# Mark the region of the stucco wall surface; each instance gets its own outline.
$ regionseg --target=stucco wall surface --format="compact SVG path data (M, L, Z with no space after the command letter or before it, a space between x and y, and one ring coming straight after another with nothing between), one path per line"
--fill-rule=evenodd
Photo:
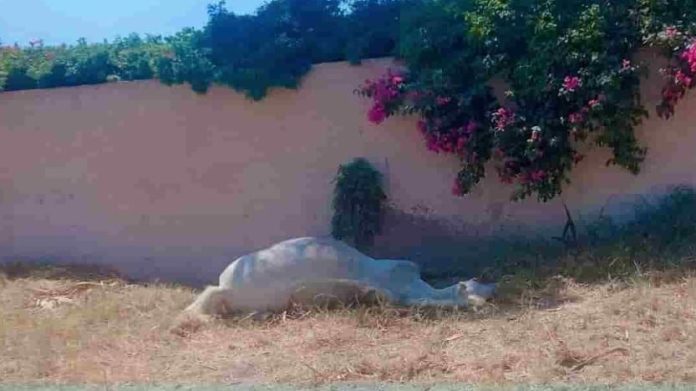
M367 61L358 67L342 63L317 65L297 91L275 90L262 102L252 102L230 89L214 87L207 95L196 95L187 86L167 87L154 81L17 92L0 94L0 249L3 261L23 259L110 264L134 277L202 283L211 282L226 263L240 255L291 237L330 234L332 180L339 165L359 156L369 159L384 175L391 206L385 231L376 244L375 255L408 258L421 262L446 262L453 252L467 252L467 248L456 247L457 240L487 236L514 233L542 233L558 229L565 221L562 200L578 217L602 210L620 215L637 197L658 193L673 184L696 184L696 100L691 96L679 105L677 116L667 122L652 115L639 130L640 139L650 150L641 175L635 176L615 167L604 168L607 151L596 151L576 170L572 184L560 199L543 205L533 200L510 204L509 191L492 176L471 195L461 199L450 194L451 184L458 167L455 159L427 152L411 118L394 118L377 127L364 119L368 102L352 92L359 83L393 65L389 59ZM660 78L655 70L643 89L644 104L651 109L659 98Z

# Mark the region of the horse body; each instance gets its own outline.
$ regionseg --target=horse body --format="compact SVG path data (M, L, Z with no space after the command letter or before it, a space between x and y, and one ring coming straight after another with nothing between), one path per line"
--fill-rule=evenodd
M420 269L414 262L402 260L376 260L339 241L326 238L304 237L281 242L262 250L238 258L221 273L218 286L207 288L186 311L204 315L216 315L224 313L255 312L276 312L284 310L291 304L310 305L315 303L318 297L330 297L343 303L371 295L383 301L399 306L428 306L432 305L454 307L467 306L470 295L489 296L493 293L490 286L479 284L472 280L459 283L444 289L435 289L420 278Z

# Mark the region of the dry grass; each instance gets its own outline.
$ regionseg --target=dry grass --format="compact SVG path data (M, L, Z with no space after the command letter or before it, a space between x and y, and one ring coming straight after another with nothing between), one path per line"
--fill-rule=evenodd
M552 383L696 382L696 278L675 278L665 282L660 279L623 286L608 284L590 287L559 280L546 291L523 296L524 305L515 300L488 306L476 312L430 316L382 308L319 312L281 316L260 324L249 320L217 322L184 337L168 331L177 314L194 298L194 291L180 287L130 285L116 279L80 278L21 273L0 280L0 378L3 382L75 384L156 383L206 384L247 382L308 384L338 381L375 381L402 382L460 381L479 384Z

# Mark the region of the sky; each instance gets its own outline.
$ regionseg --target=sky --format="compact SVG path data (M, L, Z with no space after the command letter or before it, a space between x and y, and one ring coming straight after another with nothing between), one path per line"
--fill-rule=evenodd
M124 36L132 32L169 35L186 27L202 27L207 19L207 4L218 2L214 0L0 0L0 42L4 45L18 44L25 46L30 40L41 39L48 45L66 43L75 43L81 36L89 42L100 42L104 39L111 40L119 35ZM236 13L251 13L265 0L227 0L227 8Z

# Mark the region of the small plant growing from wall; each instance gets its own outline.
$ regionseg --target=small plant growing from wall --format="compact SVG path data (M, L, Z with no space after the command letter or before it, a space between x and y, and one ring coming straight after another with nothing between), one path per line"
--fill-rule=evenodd
M374 237L381 231L382 217L386 196L382 187L382 175L366 160L362 158L357 158L349 163L339 167L335 181L335 185L333 202L332 235L336 239L345 241L359 249L363 250L373 245Z

